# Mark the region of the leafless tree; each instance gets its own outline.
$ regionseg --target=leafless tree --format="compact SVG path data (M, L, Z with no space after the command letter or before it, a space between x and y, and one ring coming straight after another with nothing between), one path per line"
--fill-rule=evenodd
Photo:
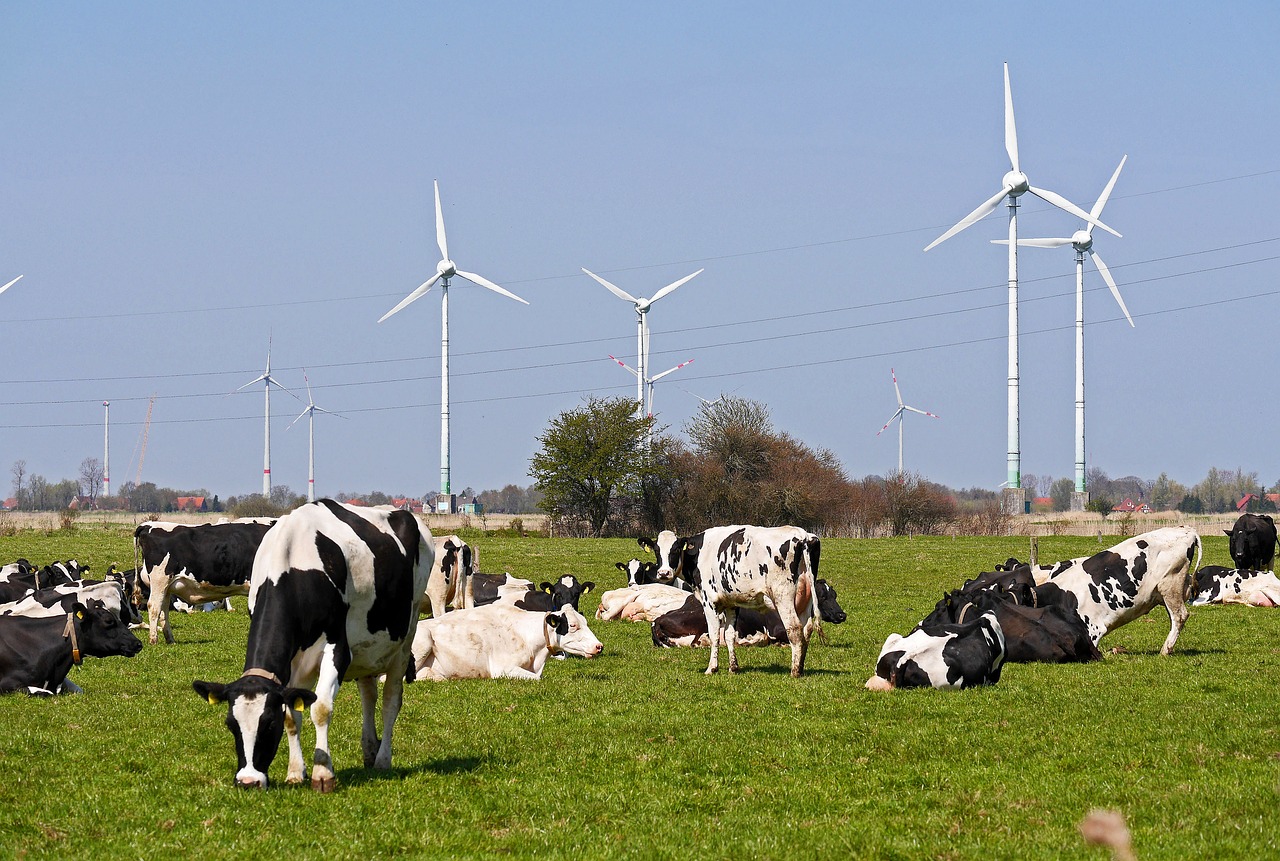
M88 497L95 503L102 489L104 476L102 466L99 460L93 456L84 459L80 465L79 476L79 489L81 494Z

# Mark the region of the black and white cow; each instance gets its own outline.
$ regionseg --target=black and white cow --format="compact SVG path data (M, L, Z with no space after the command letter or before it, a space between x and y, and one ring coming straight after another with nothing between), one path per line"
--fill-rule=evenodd
M1273 519L1270 515L1245 513L1237 519L1231 530L1223 530L1229 540L1229 552L1237 569L1268 570L1273 566L1277 543L1277 530Z
M1048 663L1086 662L1100 660L1102 656L1089 634L1088 628L1075 611L1059 605L1035 606L1019 596L1019 591L1004 591L987 588L974 590L962 589L947 593L930 614L916 627L931 630L942 624L962 623L987 612L993 613L999 622L1005 641L1006 660L1015 663L1039 662ZM1031 590L1033 601L1038 594Z
M515 577L509 573L498 575L486 574L477 572L471 576L474 606L482 606L503 600L507 603L513 603L534 587L534 583L529 580Z
M667 556L677 553L670 577L664 577L661 558L659 578L669 581L675 576L692 584L702 603L708 626L710 658L706 674L718 672L722 617L731 674L739 669L735 650L737 609L745 607L763 611L770 601L781 615L792 649L791 676L801 677L811 632L821 621L814 582L818 576L820 544L818 536L796 527L762 527L738 525L712 528L692 537L676 540ZM665 532L659 535L657 546L664 547Z
M654 646L666 648L677 647L704 647L710 645L706 618L699 600L691 595L681 607L658 616L651 624L651 636ZM779 614L773 608L762 612L745 608L738 611L736 632L739 645L789 645L789 639ZM817 579L816 584L819 611L823 623L842 624L848 616L838 602L835 589L824 579Z
M918 628L905 637L894 633L887 638L878 657L875 673L868 680L865 687L872 690L921 687L944 688L963 688L998 683L1005 658L1005 640L1000 624L993 613L985 613L961 624L942 624L927 630Z
M18 600L37 590L74 583L80 577L89 570L88 566L81 566L74 559L63 562L57 562L38 568L23 558L0 569L0 602L6 603Z
M168 616L170 597L174 595L191 605L247 594L255 554L264 536L275 521L270 519L249 519L225 523L190 525L148 520L135 529L135 554L140 560L136 579L148 583L149 643L156 644L161 626L167 643L175 642Z
M143 646L115 613L103 607L88 607L74 602L69 610L41 617L17 615L0 617L0 693L23 691L34 694L55 694L67 683L67 675L73 665L79 665L84 657L134 656Z
M1093 556L1064 561L1052 566L1039 566L1032 569L1040 593L1042 586L1053 586L1073 595L1077 603L1076 611L1087 627L1095 645L1109 632L1147 613L1156 606L1165 605L1170 617L1171 630L1160 650L1162 656L1170 653L1189 614L1186 605L1201 554L1201 542L1194 528L1189 526L1173 526L1154 530L1128 539Z
M304 505L284 516L264 538L253 565L249 603L251 616L243 675L228 685L195 680L194 691L211 703L228 703L227 725L234 736L238 763L235 781L242 787L264 787L283 732L287 732L289 753L287 783L303 783L307 778L299 735L300 711L308 705L317 732L311 779L312 788L327 793L337 786L329 746L329 725L338 688L344 680L355 679L360 689L363 715L361 742L365 767L388 769L391 764L393 727L402 703L403 685L412 660L411 648L420 606L435 557L431 537L410 512L347 506L328 499ZM375 719L378 678L385 675L382 703L382 737L379 741Z
M474 572L472 548L456 535L434 537L435 560L428 583L426 596L423 603L422 612L430 612L433 617L442 616L450 606L459 609L469 606L474 597L471 577Z
M627 577L627 585L633 586L657 582L657 563L633 558L625 562L616 562L614 566Z
M565 574L553 582L544 581L535 589L530 585L524 594L518 594L514 589L505 589L495 603L512 605L524 610L550 612L556 612L566 606L572 607L575 611L579 611L579 602L582 595L594 589L595 585L592 581L580 582L573 574Z
M16 601L0 604L0 615L21 615L35 617L66 614L76 602L90 608L103 608L114 614L127 626L139 618L132 604L128 601L122 585L118 581L83 581L37 590Z
M1202 605L1236 603L1260 607L1280 607L1280 579L1271 571L1228 569L1222 566L1205 566L1196 572L1194 592L1191 604L1195 606Z

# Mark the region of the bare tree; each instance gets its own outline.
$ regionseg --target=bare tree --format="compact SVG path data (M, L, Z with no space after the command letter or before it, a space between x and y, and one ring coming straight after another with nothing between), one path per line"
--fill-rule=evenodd
M11 474L13 478L13 487L18 506L21 507L23 494L24 482L27 472L27 465L25 459L19 459L13 463L11 470Z
M81 494L90 498L91 502L95 503L102 489L104 476L102 466L99 460L94 457L88 457L81 462L79 473L79 490Z

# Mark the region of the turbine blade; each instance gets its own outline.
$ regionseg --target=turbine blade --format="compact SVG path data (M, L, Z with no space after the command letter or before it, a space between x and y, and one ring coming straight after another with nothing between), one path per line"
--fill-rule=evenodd
M438 180L434 181L435 199L436 229L438 247L442 255L442 260L449 260L445 230L441 204L438 186Z
M273 377L267 376L265 378L268 385L274 385L289 394L301 403L301 400L294 392L278 382Z
M1127 160L1127 154L1125 154L1091 211L1091 215L1095 218L1099 217L1112 191L1120 173Z
M1009 79L1008 65L1006 61L1004 65L1005 122L1005 143L1007 152L1009 156L1012 168L1015 173L1020 172L1017 138L1013 104Z
M650 378L649 382L654 382L677 370L678 370L692 363L695 359L690 359L681 363L674 367L657 375Z
M11 281L7 283L2 287L0 287L0 294L2 294L21 279L24 275L19 275Z
M609 358L635 376L639 377L638 371L610 354Z
M999 203L1009 192L1010 188L1006 186L995 195L986 201L955 225L931 243L924 249L926 252L957 233L967 228L995 210Z
M1086 212L1057 193L1048 190L1035 187L1028 187L1030 192L1061 209L1079 217L1093 225L1100 227L1118 237L1122 235L1095 217Z
M1129 312L1114 280L1105 264L1096 253L1090 250L1090 256L1096 266L1106 282L1112 294L1131 326L1136 328L1133 320Z
M612 283L590 271L582 267L582 271L587 274L615 295L624 300L638 305L638 300Z
M1074 241L1070 238L1029 238L1027 239L1019 239L1017 243L1020 246L1047 248L1056 248L1070 244ZM989 241L993 244L1009 245L1008 239L994 239Z
M396 306L381 317L378 321L379 324L398 312L427 293L431 287L440 277L438 273L422 284L404 299Z
M899 407L900 409L903 405L903 401L901 397L900 391L896 377L896 371L891 367L891 374Z
M286 428L286 430L290 428L311 411L311 407L308 407L301 412Z
M234 391L240 391L250 386L262 381L268 377L264 374L245 384L238 388Z
M892 424L894 420L899 418L903 412L902 408L899 408L876 434L878 436Z
M666 295L667 295L701 273L704 269L699 270L662 288L648 301L650 305Z
M923 415L933 418L941 418L936 415L926 411L914 407L908 406L904 406L904 409Z
M528 301L508 291L494 283L474 273L458 270L457 274L479 285L524 304L529 305Z

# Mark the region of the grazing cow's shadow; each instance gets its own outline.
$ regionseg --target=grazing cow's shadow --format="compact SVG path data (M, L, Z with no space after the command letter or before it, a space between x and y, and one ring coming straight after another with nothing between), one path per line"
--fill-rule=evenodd
M474 771L486 763L485 757L448 757L430 760L409 767L393 767L386 771L359 767L338 771L339 783L351 786L368 784L388 780L399 780L411 775L430 773L444 776Z
M781 675L790 676L790 665L779 665L765 665L757 666L741 665L737 673L733 674L728 673L726 667L722 666L717 675L739 675L737 676L756 674ZM806 667L802 677L829 675L841 675L839 671L829 669L813 668Z

